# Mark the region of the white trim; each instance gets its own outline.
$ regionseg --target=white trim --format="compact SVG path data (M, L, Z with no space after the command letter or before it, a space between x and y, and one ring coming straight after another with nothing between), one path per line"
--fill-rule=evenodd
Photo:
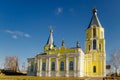
M58 57L56 57L56 65L55 66L56 76L60 76L58 74Z
M66 57L66 75L68 78L69 74L68 75L69 72L69 60L68 62L69 57Z
M76 77L76 56L74 56L74 77Z
M49 64L48 63L49 59L48 61L49 58L46 58L46 68L45 73L46 71L46 76L48 76L47 71L48 73Z
M49 61L48 70L48 76L51 76L51 58L49 58L49 59L48 63Z
M42 76L42 58L40 58L40 72L39 76Z
M80 67L82 67L81 63L79 62L81 62L80 57L79 55L78 58L78 76L79 78L81 74L79 73L81 72Z

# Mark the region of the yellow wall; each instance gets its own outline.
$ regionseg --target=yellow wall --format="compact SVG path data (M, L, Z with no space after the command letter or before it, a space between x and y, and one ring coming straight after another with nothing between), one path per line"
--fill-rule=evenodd
M85 76L104 76L104 67L105 65L104 66L105 58L104 60L105 52L105 44L104 33L104 29L101 27L95 27L96 29L96 37L93 38L93 27L90 27L90 28L86 30L86 48L85 61L85 65L84 63L85 69L84 70ZM97 47L94 51L93 48L93 39L96 39L97 44L96 42L96 45ZM96 72L93 72L93 67L96 66ZM99 44L101 44L101 51L99 48ZM89 49L89 44L91 48L91 50L89 50Z
M104 73L105 69L104 71L105 67L104 69L105 65L104 66L105 61L105 45L104 32L104 28L95 26L93 27L91 27L86 30L86 36L85 47L84 62L84 76L104 76ZM51 50L49 45L45 45L44 49L44 53L51 54L57 54L58 56L58 72L60 72L60 64L62 60L64 63L64 70L66 70L66 54L70 53L74 53L78 52L78 48L71 48L63 46L59 47L60 48L53 46L52 46ZM96 48L97 49L93 50L93 39L97 40L96 41ZM93 28L97 29L96 30L96 37L93 37ZM78 68L78 56L76 59L76 71ZM74 62L74 57L69 57L69 61L68 59L69 62L72 61ZM51 58L51 62L56 62L56 58ZM93 67L96 66L96 72L93 72ZM42 58L42 62L46 62L46 58ZM31 62L30 64L32 65L35 63ZM89 48L89 44L90 46L90 51ZM100 50L100 46L101 44L101 48Z
M53 48L49 50L49 45L45 45L44 50L45 53L52 54L62 54L71 53L75 53L77 50L77 48L69 48L64 46L58 47L60 48L56 47L53 47Z

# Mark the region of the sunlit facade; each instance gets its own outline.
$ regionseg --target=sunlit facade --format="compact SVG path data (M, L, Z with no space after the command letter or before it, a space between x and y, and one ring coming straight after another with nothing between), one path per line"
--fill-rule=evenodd
M93 15L89 25L87 29L86 30L86 39L85 44L86 44L85 48L85 52L82 50L78 41L76 42L76 46L71 48L65 46L64 44L64 40L62 40L61 45L60 47L56 47L54 44L53 35L53 31L51 27L50 31L50 34L47 42L45 46L44 47L44 51L43 53L39 53L32 58L28 58L28 70L27 75L32 76L64 76L85 77L101 77L106 76L106 59L105 44L104 33L104 29L101 25L97 16L97 11L94 7L93 11Z

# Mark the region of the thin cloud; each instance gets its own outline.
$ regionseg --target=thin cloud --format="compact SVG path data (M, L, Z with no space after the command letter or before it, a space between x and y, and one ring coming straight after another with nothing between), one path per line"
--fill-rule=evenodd
M62 13L63 12L63 8L59 7L58 6L56 13L58 15Z
M18 39L20 37L30 38L32 36L30 34L19 31L6 30L4 31L9 34L10 34L13 39Z
M25 37L29 38L32 37L28 34L24 34Z
M18 38L16 35L12 35L13 40L14 39L18 39Z

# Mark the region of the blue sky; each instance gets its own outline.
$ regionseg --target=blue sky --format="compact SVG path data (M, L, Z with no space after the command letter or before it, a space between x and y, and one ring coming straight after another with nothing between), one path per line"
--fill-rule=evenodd
M0 0L0 64L0 68L3 67L5 56L11 56L15 55L19 57L20 68L23 62L27 63L27 58L35 56L38 52L42 52L43 48L47 41L49 34L50 25L52 25L54 32L53 34L54 38L54 43L59 47L63 38L65 42L65 46L71 47L75 47L76 45L76 41L80 41L80 44L83 50L85 50L85 31L89 24L90 20L92 16L92 10L95 6L98 10L98 16L101 23L105 30L106 45L106 49L107 59L109 59L109 56L111 52L115 49L120 49L120 42L119 44L120 38L120 15L119 17L120 11L120 1L118 0L107 0L109 1L103 0Z

